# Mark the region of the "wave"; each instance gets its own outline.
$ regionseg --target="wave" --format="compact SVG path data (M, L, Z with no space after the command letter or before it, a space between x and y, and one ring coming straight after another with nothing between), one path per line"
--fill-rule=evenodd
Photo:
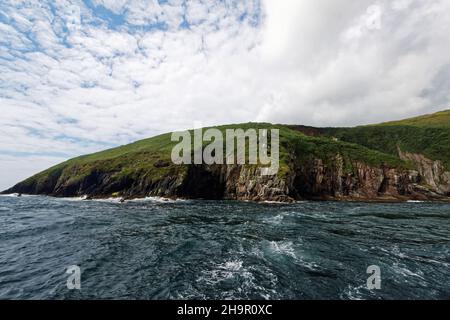
M115 203L121 203L125 201L124 199L119 197L120 198L114 197L109 197L111 198L96 199L92 199L92 201L100 202Z
M264 204L270 204L283 205L287 205L291 204L287 202L275 201L271 201L267 200L265 201L261 201L257 203ZM251 202L250 200L249 202Z
M392 267L392 270L403 278L406 279L408 279L408 277L415 277L423 281L425 281L424 275L422 271L418 270L415 272L407 268L405 265L397 263L394 263Z
M216 284L224 280L233 278L241 273L244 278L251 278L251 275L246 268L243 267L243 260L231 260L223 263L218 264L211 270L204 270L201 275L197 280L197 282L205 282L211 285Z
M18 194L1 194L0 197L18 197Z
M342 299L355 300L361 300L365 299L365 294L368 293L367 286L363 285L357 286L348 285L343 291L340 295L341 300Z
M185 199L173 199L161 197L149 197L139 198L125 199L121 197L96 198L90 198L86 195L78 197L68 197L58 198L67 201L86 201L103 202L112 203L135 202L142 202L165 203L172 203L185 202L190 201Z
M270 247L273 252L289 256L293 258L297 258L293 245L293 242L289 241L281 242L271 241L270 243Z
M162 197L150 196L152 197L138 198L127 200L127 202L147 202L166 203L177 203L182 202L184 203L190 201L186 199L180 199L178 198L174 199Z
M87 198L87 196L82 196L78 197L66 197L56 198L58 199L66 201L85 201Z
M37 195L20 194L20 195L17 193L12 193L10 194L0 194L0 197L16 197L14 198L23 197L37 197Z
M212 269L208 270L203 270L200 275L196 280L197 283L201 285L207 285L209 289L214 288L220 288L217 298L228 300L231 299L240 299L244 298L248 299L256 294L260 296L263 299L272 299L278 294L274 288L279 278L271 272L271 270L262 266L254 266L252 265L244 266L244 262L239 258L234 258L221 263L213 263ZM255 275L263 273L267 282L265 286L260 285L259 281ZM228 288L224 290L223 285L227 283L234 283L234 286L227 286Z
M277 225L281 224L281 223L285 217L287 217L291 214L287 212L283 212L283 213L278 214L271 217L270 217L263 219L263 222L266 223L273 225L273 224Z
M102 198L94 198L92 199L90 198L86 195L82 196L76 197L66 197L56 198L65 201L75 201L73 202L81 201L85 202L86 201L103 202L118 203L122 202L122 198L118 197Z
M219 268L223 268L225 270L236 272L242 269L243 263L243 261L241 260L235 260L231 261L228 261L223 264L219 265Z

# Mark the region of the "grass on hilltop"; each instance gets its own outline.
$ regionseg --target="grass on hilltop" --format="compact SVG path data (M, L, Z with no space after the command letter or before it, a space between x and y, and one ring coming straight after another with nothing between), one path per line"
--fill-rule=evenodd
M176 143L171 141L171 134L164 134L151 138L142 140L126 145L91 154L78 157L67 161L46 170L24 181L25 184L44 184L51 177L59 177L60 180L74 182L81 181L95 171L107 173L112 173L113 177L118 180L125 178L135 179L143 177L149 181L156 181L171 175L185 174L188 166L176 165L171 162L171 152ZM375 167L383 166L407 168L410 166L393 155L374 150L351 142L339 141L329 137L311 137L282 125L273 125L265 123L245 123L247 124L229 125L217 127L224 133L226 129L280 129L280 168L278 175L283 177L289 174L294 162L307 161L316 158L322 159L325 164L331 165L337 153L343 157L346 171L353 172L353 165L355 161L362 162ZM159 161L165 161L167 166L161 167L154 166Z
M402 151L413 153L421 154L433 160L441 160L447 171L450 171L450 110L399 121L383 123L376 125L362 126L351 128L327 128L322 130L326 135L333 136L343 141L354 143L385 153L397 156L399 147Z

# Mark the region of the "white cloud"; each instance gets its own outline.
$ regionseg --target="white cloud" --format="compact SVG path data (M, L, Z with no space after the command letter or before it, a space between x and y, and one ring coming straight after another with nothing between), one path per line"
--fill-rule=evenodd
M438 73L450 63L450 46L444 30L450 28L450 19L442 13L449 9L449 3L444 1L415 1L399 3L392 7L390 1L361 1L349 3L345 1L334 1L296 2L290 6L284 6L285 2L269 1L265 38L263 44L266 60L273 66L272 73L281 77L273 82L282 84L273 89L272 100L268 100L266 108L260 119L282 122L293 122L317 125L349 125L374 122L439 110L446 105L433 105L429 99L424 99L421 93Z
M27 178L34 174L38 171L44 170L65 160L64 158L60 157L53 157L31 156L23 157L0 155L0 168L2 168L0 183L0 190L4 190L12 186L18 182Z
M195 121L201 121L206 125L259 121L321 125L351 125L399 118L442 109L448 104L448 73L450 62L450 43L448 39L450 2L443 0L428 1L422 0L300 1L296 0L194 1L171 0L161 4L156 1L94 1L95 7L100 5L124 19L119 21L106 20L80 1L58 0L50 4L43 2L39 5L25 1L20 7L11 2L0 5L6 19L0 20L0 100L2 106L0 152L39 152L43 150L70 155L74 155L104 148L106 143L121 144L166 131L192 127ZM0 162L1 171L10 171L14 162Z
M123 12L126 8L126 6L129 1L127 0L94 0L93 3L98 6L99 5L103 6L108 9L117 14L119 14Z

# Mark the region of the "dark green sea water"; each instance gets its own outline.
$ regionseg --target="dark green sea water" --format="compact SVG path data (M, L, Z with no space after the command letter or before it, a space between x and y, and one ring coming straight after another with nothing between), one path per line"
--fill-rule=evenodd
M15 197L0 196L0 299L65 299L94 298L111 299L375 299L450 299L450 204L427 203L376 204L324 202L304 202L293 204L265 204L219 201L164 201L152 199L119 203L112 201L86 201L34 196ZM81 269L81 290L67 290L65 269L71 265L78 265ZM381 290L369 290L366 285L367 269L371 265L378 265L381 270Z

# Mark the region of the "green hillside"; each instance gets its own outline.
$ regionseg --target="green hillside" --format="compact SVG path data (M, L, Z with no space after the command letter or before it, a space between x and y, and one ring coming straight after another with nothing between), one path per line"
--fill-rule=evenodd
M416 117L398 121L393 121L380 124L378 126L412 126L416 127L437 128L450 128L450 110L447 110L435 113Z
M77 185L95 172L107 173L112 176L111 192L118 192L126 180L135 180L144 178L148 184L170 176L186 174L187 165L176 165L171 162L171 150L176 143L170 141L171 134L164 134L158 136L115 148L92 154L78 157L59 164L25 180L19 185L37 190L47 191L48 186L55 185L56 181L63 181L67 184ZM288 174L290 166L296 161L305 161L315 158L322 158L325 162L332 161L337 153L344 158L346 171L351 172L355 161L362 162L377 167L384 165L396 168L406 168L410 166L395 156L378 151L369 149L363 146L343 141L337 141L330 137L312 137L283 125L274 125L263 123L248 123L236 125L219 126L223 133L226 129L275 128L280 130L280 169L277 175L282 176Z
M450 171L450 127L449 122L450 110L430 115L388 123L350 128L317 128L297 126L276 125L265 123L250 123L219 126L225 138L225 129L280 129L280 166L276 177L268 185L277 181L281 187L273 187L274 193L282 187L281 179L291 186L287 190L318 194L323 190L332 194L335 189L358 195L357 190L361 192L372 192L372 197L386 189L385 185L390 183L392 188L397 188L404 193L410 182L404 182L401 187L392 184L394 180L380 173L387 169L396 169L397 176L403 175L410 169L417 169L417 164L400 160L398 150L421 154L433 160L441 160L447 171ZM69 160L35 175L18 184L4 193L12 192L69 196L86 194L99 197L110 196L144 196L150 194L165 194L166 190L171 195L185 194L201 185L201 192L192 195L208 194L211 189L217 189L214 195L222 195L223 177L218 179L216 168L207 166L198 171L195 166L174 164L171 160L172 149L178 142L171 142L171 134L167 133L137 142ZM440 171L441 178L434 182L439 193L446 194L448 177ZM259 188L266 188L263 182L257 180L253 174L253 179ZM361 175L361 164L366 164L365 173ZM344 179L340 182L334 178L336 175ZM249 169L259 166L246 164ZM367 168L379 169L372 172ZM384 180L384 185L376 185ZM252 190L250 184L247 189Z
M354 143L389 154L398 156L398 148L403 151L414 153L421 154L433 160L441 160L448 171L450 171L450 110L433 114L404 120L384 123L376 125L360 126L352 128L327 128L321 129L321 133L328 136L333 136L343 141Z

